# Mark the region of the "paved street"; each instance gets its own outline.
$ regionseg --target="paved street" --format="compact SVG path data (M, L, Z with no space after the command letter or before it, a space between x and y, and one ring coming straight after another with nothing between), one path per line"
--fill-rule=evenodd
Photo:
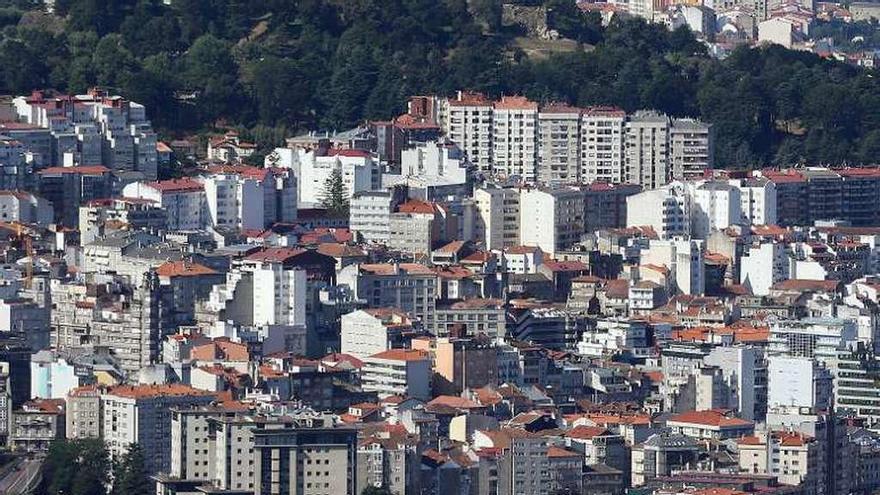
M18 469L10 470L0 481L0 494L7 495L24 495L31 492L37 483L41 464L41 460L37 459L22 459L16 462Z

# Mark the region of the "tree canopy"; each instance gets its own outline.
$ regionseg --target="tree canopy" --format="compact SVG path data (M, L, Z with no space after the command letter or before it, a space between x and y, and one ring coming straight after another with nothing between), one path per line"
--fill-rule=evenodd
M459 89L481 90L491 95L521 94L540 101L561 101L581 105L617 105L629 111L650 107L677 116L696 116L715 125L717 142L716 162L723 167L794 163L873 163L880 140L880 83L871 71L776 46L738 49L724 60L714 59L686 28L674 31L636 19L618 20L603 28L595 15L582 13L568 0L529 1L547 6L549 27L582 45L543 57L529 56L515 41L522 33L501 23L501 0L176 0L167 5L160 0L58 0L55 5L58 18L28 16L36 4L21 0L0 0L0 93L21 94L46 87L78 93L93 85L105 86L145 105L154 124L164 133L174 134L209 128L220 122L257 132L275 142L273 128L290 132L315 129L342 129L367 119L385 119L403 111L408 94L450 94ZM875 25L829 26L819 25L841 41L876 32Z

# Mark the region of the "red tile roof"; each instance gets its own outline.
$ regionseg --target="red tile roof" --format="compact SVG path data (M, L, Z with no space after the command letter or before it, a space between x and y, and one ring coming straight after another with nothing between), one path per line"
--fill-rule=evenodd
M523 96L502 96L501 100L494 103L494 108L501 110L538 110L538 104Z
M342 157L363 158L368 158L372 156L368 151L356 149L342 149L334 148L327 151L327 156L338 156Z
M245 257L246 260L251 261L268 262L283 263L305 252L307 250L301 248L281 247L268 247L255 252Z
M586 440L591 439L597 436L604 436L609 434L609 432L606 428L597 426L589 426L581 425L573 428L567 432L566 432L564 436L575 439Z
M410 200L398 206L398 212L403 213L428 214L435 214L435 205L434 203L418 200Z
M250 355L246 345L240 343L232 342L227 339L218 338L209 343L193 347L191 351L191 357L193 360L206 361L223 360L221 361L250 361Z
M429 360L430 356L427 352L419 350L399 349L391 349L373 355L368 358L401 361L416 361Z
M753 422L739 418L727 415L719 410L705 410L701 411L688 411L670 417L668 421L681 423L696 424L708 426L714 426L722 428L727 427L743 427L754 426Z
M195 276L212 275L217 274L217 272L200 264L187 261L169 261L157 267L156 272L160 277L180 277Z
M550 446L547 451L547 456L550 458L578 458L582 457L582 454L563 448L555 446Z
M173 179L149 183L151 188L161 192L191 192L203 190L204 187L202 183L191 178L185 177L187 178Z
M208 396L214 394L182 384L163 384L161 385L123 385L112 387L105 393L108 395L137 399L158 397L165 396Z

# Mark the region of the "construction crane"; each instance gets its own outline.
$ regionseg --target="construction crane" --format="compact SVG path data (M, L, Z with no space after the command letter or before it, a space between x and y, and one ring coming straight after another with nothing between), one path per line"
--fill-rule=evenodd
M34 254L31 235L23 229L23 224L16 222L16 232L17 238L21 243L27 257L27 262L25 265L25 288L30 289L32 285L34 261Z

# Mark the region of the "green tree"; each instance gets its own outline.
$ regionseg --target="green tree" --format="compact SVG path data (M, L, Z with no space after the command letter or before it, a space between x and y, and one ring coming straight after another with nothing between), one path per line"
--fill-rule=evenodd
M40 483L35 491L36 495L105 495L110 473L110 462L108 453L102 441L95 439L53 441L42 467L42 475Z
M325 181L320 196L321 205L335 215L343 216L348 214L349 202L347 189L344 183L342 174L338 169L334 169L331 174Z
M144 456L142 450L137 443L129 446L128 450L117 463L113 466L113 481L110 495L150 495L155 492L155 488L148 478L144 466Z

